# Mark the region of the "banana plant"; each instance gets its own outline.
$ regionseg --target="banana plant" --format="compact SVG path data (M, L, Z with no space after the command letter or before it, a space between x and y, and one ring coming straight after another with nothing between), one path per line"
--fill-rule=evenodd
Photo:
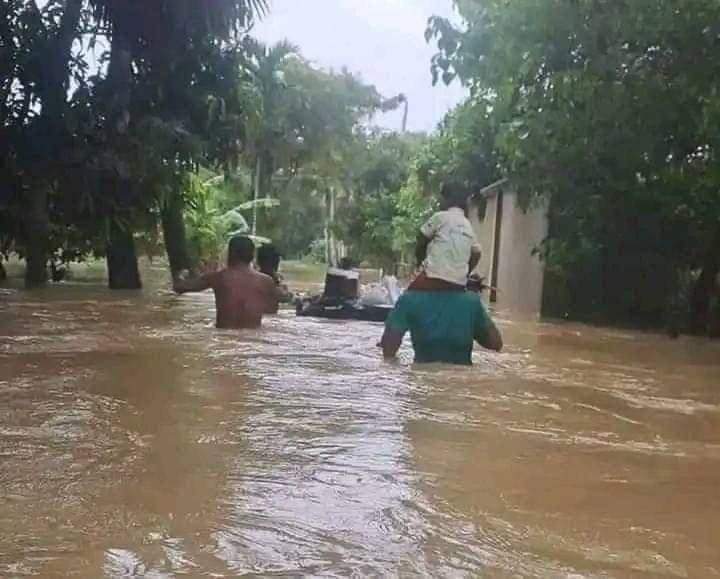
M260 208L269 209L280 205L279 200L271 198L261 198L263 199L252 200L241 204L222 215L221 220L228 229L232 229L228 235L230 237L237 235L245 235L254 241L255 245L263 245L271 243L271 239L250 233L251 227L241 212L246 211L254 211Z

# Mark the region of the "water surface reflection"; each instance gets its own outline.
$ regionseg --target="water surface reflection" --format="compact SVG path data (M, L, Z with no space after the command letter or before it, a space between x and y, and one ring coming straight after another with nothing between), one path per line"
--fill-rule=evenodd
M107 576L370 575L590 577L707 577L719 575L720 449L720 351L716 344L690 339L674 342L641 333L501 320L509 348L500 356L478 353L475 368L412 367L408 350L399 365L384 364L375 349L378 326L296 318L288 311L269 321L263 331L238 333L213 329L212 295L177 298L155 286L142 295L118 294L79 284L30 293L4 289L0 301L0 576Z

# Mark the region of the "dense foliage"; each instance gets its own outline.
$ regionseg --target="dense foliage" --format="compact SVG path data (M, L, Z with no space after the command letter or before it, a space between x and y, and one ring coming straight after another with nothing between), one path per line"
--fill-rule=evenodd
M661 323L686 297L694 330L707 329L716 275L720 272L720 185L718 127L720 107L720 4L712 0L675 1L640 0L609 2L590 0L456 0L464 24L460 27L440 18L431 21L426 35L437 38L439 52L432 63L437 80L459 78L471 89L472 98L454 114L436 146L436 155L481 184L499 174L510 177L530 201L537 195L551 198L551 232L543 248L549 268L548 303L555 311L584 316L590 314L645 323Z
M234 119L245 116L245 103L241 95L245 52L243 31L265 7L263 0L194 2L120 2L116 0L52 0L45 2L11 0L0 9L0 52L3 166L0 222L3 253L13 250L27 259L27 286L45 283L48 260L72 260L91 254L107 256L110 287L129 288L140 287L134 234L155 227L161 218L165 228L173 270L188 265L183 236L181 187L190 171L201 163L219 164L227 161L244 139L239 122L229 134L220 130ZM213 114L213 102L223 102L222 114Z
M172 273L217 262L229 236L240 231L274 239L288 255L303 256L322 240L328 259L337 260L343 252L343 210L356 214L351 200L361 198L357 156L375 142L369 124L373 113L400 105L402 98L386 98L347 71L329 72L312 67L288 42L266 47L246 34L254 19L268 9L264 0L184 0L147 3L139 0L9 0L0 7L0 155L0 257L16 254L27 261L26 282L29 287L45 283L50 265L93 257L106 257L111 288L140 288L137 249L155 254L164 246Z
M247 35L253 20L268 8L263 0L187 0L148 2L137 0L6 0L0 7L0 257L14 253L27 260L26 285L44 284L50 265L94 256L107 258L111 288L140 287L137 249L154 254L165 249L172 272L218 261L227 238L238 230L273 240L287 257L318 257L333 262L346 255L390 270L410 261L416 228L432 208L431 195L448 176L476 190L500 178L509 177L529 205L539 198L550 199L550 234L539 249L547 264L546 307L547 313L654 324L684 319L694 331L713 331L713 308L720 309L716 279L720 271L720 185L718 125L720 121L720 7L715 0L516 0L455 0L462 23L432 18L425 35L439 46L430 68L437 82L462 81L471 92L431 136L387 133L371 127L374 113L407 104L405 95L382 95L347 71L324 71L308 63L291 43L264 46Z

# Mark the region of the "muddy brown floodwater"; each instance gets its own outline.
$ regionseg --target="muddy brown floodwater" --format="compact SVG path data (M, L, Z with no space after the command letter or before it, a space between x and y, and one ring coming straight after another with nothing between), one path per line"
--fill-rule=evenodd
M108 292L100 286L72 284L29 293L6 287L0 294L0 576L82 577L380 576L491 577L720 577L720 347L709 342L563 324L532 324L499 317L508 347L500 356L477 352L475 368L411 367L408 349L398 365L382 363L374 346L381 328L371 324L298 319L289 311L269 320L262 332L215 331L212 295L174 297L157 282L141 295Z

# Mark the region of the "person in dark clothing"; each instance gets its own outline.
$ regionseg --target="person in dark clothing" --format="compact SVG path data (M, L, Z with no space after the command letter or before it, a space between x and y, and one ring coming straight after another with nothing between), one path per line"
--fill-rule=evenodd
M279 268L282 256L272 244L267 244L260 247L257 251L256 263L259 270L273 279L278 289L280 302L291 302L293 298L293 294L289 290L287 286L283 283L283 279L279 272Z
M282 278L279 274L279 268L281 259L281 255L271 243L260 247L257 251L256 263L259 270L263 273L271 277L279 284Z

